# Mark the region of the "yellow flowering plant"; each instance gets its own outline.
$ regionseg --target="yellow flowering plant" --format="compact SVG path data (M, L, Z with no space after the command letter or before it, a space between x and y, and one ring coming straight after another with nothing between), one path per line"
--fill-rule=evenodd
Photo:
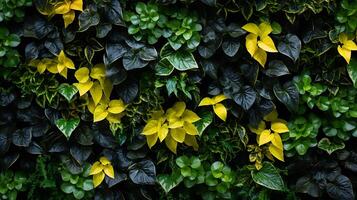
M151 118L147 122L141 134L146 136L148 146L151 148L157 143L157 140L164 141L166 145L172 152L176 154L177 150L177 143L184 143L189 146L191 146L196 150L198 150L198 145L195 136L199 134L197 129L193 123L199 121L200 117L192 111L186 108L186 104L183 102L177 102L174 106L168 109L165 113L162 111L157 111L153 113Z
M67 75L68 69L75 69L75 66L72 60L66 56L63 50L61 50L61 51L57 56L57 57L52 59L48 58L44 58L40 60L33 60L28 64L31 66L36 67L38 72L42 75L46 70L50 72L51 73L56 74L58 73L65 78L67 78Z
M250 33L246 36L246 46L247 50L252 57L257 61L258 61L261 66L264 67L267 59L267 53L265 52L269 52L273 53L278 52L272 39L269 35L272 31L273 30L271 26L268 22L263 22L259 24L259 26L253 23L248 23L241 28Z
M92 166L90 170L90 174L88 175L93 175L93 183L94 187L96 187L100 185L104 179L106 175L111 178L114 179L114 169L111 163L106 157L102 156L103 157L100 157L99 161L96 161Z
M257 128L249 127L251 131L252 132L257 134L257 141L259 146L266 145L268 145L268 149L272 156L276 158L281 161L284 161L283 146L282 140L280 135L281 133L285 133L289 131L286 121L278 118L278 115L276 110L275 110L271 112L271 113L264 117L264 121L263 119L259 124ZM270 127L267 126L267 124L270 124Z
M338 47L337 49L339 53L346 61L349 64L351 57L352 51L357 51L357 46L353 39L350 39L346 33L341 33L339 36L339 42L343 45L338 45Z
M219 95L215 96L211 98L207 97L203 98L199 104L198 106L212 106L215 114L221 119L224 121L226 121L227 115L227 110L225 106L221 103L219 103L227 99L227 97L222 94Z

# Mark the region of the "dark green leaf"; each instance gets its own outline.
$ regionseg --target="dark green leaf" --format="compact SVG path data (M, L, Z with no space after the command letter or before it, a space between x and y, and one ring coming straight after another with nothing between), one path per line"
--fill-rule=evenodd
M232 57L236 55L239 49L240 45L239 41L233 40L225 40L222 44L222 48L224 52L227 56Z
M31 141L32 137L31 128L22 128L24 129L19 129L14 132L12 136L12 140L14 145L24 147L28 147Z
M290 73L287 67L282 61L278 60L273 60L269 62L269 64L268 68L263 71L263 73L270 77L278 77L290 74Z
M198 121L194 123L199 133L199 136L201 136L205 129L212 123L213 119L213 113L211 111L207 110L202 110L197 113L198 115L201 119Z
M245 87L241 87L239 91L233 94L233 100L245 110L249 110L252 106L254 103L256 99L256 93L252 87L248 86L243 86Z
M91 6L87 8L79 15L78 19L79 21L79 32L83 32L90 28L91 26L95 26L99 24L100 20L100 17L97 11L96 7L92 6Z
M155 184L156 176L156 171L155 166L153 162L149 160L145 160L134 164L133 165L129 167L129 176L132 181L136 184L151 185Z
M354 194L352 184L348 177L347 177L343 175L340 175L332 182L327 183L326 188L326 190L329 196L334 199L345 200L353 200L354 198Z
M283 40L279 43L278 48L279 52L287 56L293 60L294 62L299 58L301 47L301 42L299 38L295 35L291 34L287 34Z
M349 64L347 66L347 71L349 75L349 76L351 79L355 88L357 88L357 58L353 57L352 57Z
M290 82L286 82L281 88L281 85L279 84L275 84L273 88L274 93L278 100L284 104L290 111L297 111L299 103L299 94L298 90L294 84L292 83L294 82L288 81Z

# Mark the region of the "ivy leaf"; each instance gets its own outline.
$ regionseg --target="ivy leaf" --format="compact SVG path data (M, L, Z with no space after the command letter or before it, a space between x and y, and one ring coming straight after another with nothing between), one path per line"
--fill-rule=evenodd
M285 187L284 188L284 183L278 171L273 165L273 164L269 162L265 162L264 161L263 166L260 170L257 170L251 171L251 175L254 182L260 185L273 190L284 191Z
M67 99L68 103L69 102L73 99L74 95L78 92L78 90L75 86L67 84L68 83L62 83L57 89L60 94Z
M299 38L295 35L291 34L287 34L283 40L279 43L278 48L279 52L287 56L293 60L295 62L299 57L301 49L301 42Z
M79 118L75 118L69 119L68 120L61 118L63 119L57 119L55 123L58 129L64 134L68 141L75 128L76 129L80 122L80 120Z
M200 137L201 136L205 129L212 123L213 119L213 113L207 110L203 110L197 113L198 115L201 119L198 121L194 123L198 131Z
M176 171L170 175L168 175L162 174L158 175L157 180L161 187L164 189L165 193L169 193L169 191L176 187L178 185L183 181L183 177L181 175L180 171L176 170L178 171Z
M150 160L145 160L134 164L129 167L129 176L132 181L136 184L151 185L155 184L156 175L156 171L154 163Z
M287 82L282 86L278 83L273 86L273 90L275 95L279 101L283 103L290 111L297 111L299 102L299 94L298 90L294 84L290 81L288 82Z
M318 145L318 149L319 148L325 151L329 154L331 154L335 151L337 150L344 149L345 145L342 140L338 141L336 140L331 142L329 138L323 138L319 141Z
M235 102L239 105L245 110L249 110L254 103L256 99L256 93L252 87L250 86L244 86L236 93L234 93L233 98Z
M351 79L355 88L357 88L357 59L354 57L352 57L349 64L347 66L347 71L349 75L349 76Z

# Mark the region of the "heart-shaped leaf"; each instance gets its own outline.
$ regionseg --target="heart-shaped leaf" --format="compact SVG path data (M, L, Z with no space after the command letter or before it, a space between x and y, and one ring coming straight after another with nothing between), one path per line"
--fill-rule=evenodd
M265 187L270 189L275 190L283 191L285 187L284 188L284 183L278 171L271 162L264 162L263 167L259 170L257 170L251 171L251 175L254 182Z
M323 138L319 141L318 145L318 149L319 148L325 151L329 154L331 154L335 151L341 149L343 149L345 147L345 143L344 145L343 141L332 141L328 138Z
M62 83L57 89L60 94L67 99L68 103L69 102L73 99L74 95L78 92L78 90L75 86L67 84L68 83Z
M287 56L293 60L295 62L299 57L301 49L301 42L299 38L295 35L291 34L287 34L283 40L283 41L280 42L278 46L278 51L283 54Z
M79 118L65 119L61 118L63 119L57 119L55 123L58 129L64 134L68 141L75 128L76 129L80 122L80 120Z

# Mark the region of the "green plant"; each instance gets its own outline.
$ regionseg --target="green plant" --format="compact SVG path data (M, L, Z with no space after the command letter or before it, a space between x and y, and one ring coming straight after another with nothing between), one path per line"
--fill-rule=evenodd
M63 192L67 194L71 194L77 199L89 198L92 197L93 193L89 192L94 189L92 180L89 174L90 170L90 166L87 162L83 167L84 169L82 173L78 174L73 174L64 167L60 168L60 172L62 180L60 187Z
M317 145L317 138L320 128L322 124L321 119L312 113L308 113L310 114L305 118L304 116L299 116L292 120L288 124L289 132L283 135L284 147L285 152L288 157L294 156L297 152L299 156L305 155L309 148L316 147Z
M0 65L4 66L5 68L1 71L0 75L3 77L7 77L10 73L13 70L7 68L14 68L18 65L20 61L20 57L18 51L14 48L17 47L20 43L20 38L17 34L11 33L10 32L8 28L0 25Z
M22 21L25 15L24 7L28 7L32 5L32 1L30 0L5 0L0 2L0 22L14 20L17 22Z
M25 191L26 190L27 178L24 173L23 173L19 171L14 172L9 170L7 171L2 171L0 174L0 194L1 199L3 199L16 200L19 192Z

